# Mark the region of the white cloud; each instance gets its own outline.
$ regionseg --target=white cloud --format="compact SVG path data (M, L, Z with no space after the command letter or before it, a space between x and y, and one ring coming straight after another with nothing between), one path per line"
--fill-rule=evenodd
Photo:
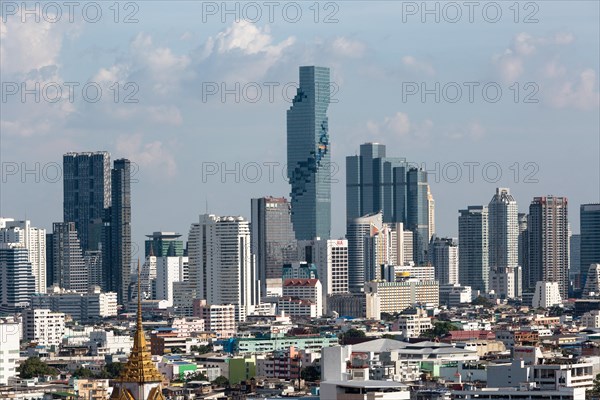
M343 57L358 58L363 56L367 48L365 44L361 42L356 40L352 40L344 37L338 37L333 40L331 45L332 49L335 54Z
M159 94L165 94L173 90L179 83L191 61L190 57L187 55L176 56L170 48L166 47L155 46L153 42L152 37L146 34L139 33L132 42L130 48L134 66L148 72L148 83L152 82L152 87L153 91Z
M151 169L155 172L164 173L168 176L172 177L176 174L177 166L173 156L163 145L162 141L154 141L147 143L143 143L143 139L141 134L137 133L132 135L122 135L117 138L116 147L117 152L137 164L142 168L146 168Z
M223 54L231 51L238 50L250 55L262 53L272 57L278 57L284 49L295 43L295 37L289 37L278 44L273 44L273 38L270 33L270 29L267 25L262 29L256 25L244 20L240 20L239 22L235 23L224 31L217 34L215 40L218 54Z
M559 32L549 36L534 36L525 32L520 32L513 39L510 46L501 54L497 54L492 57L492 61L501 77L504 82L513 82L522 76L525 72L525 62L533 57L541 47L549 49L553 47L567 45L574 41L574 37L572 33L566 32ZM552 73L552 71L547 72Z
M448 132L444 133L444 136L452 140L461 140L465 139L474 140L479 140L485 135L486 131L485 127L478 121L469 121L466 126L458 127L451 127Z
M421 72L425 73L429 75L435 75L435 70L431 64L427 62L417 59L413 56L409 55L402 57L402 63L404 66L417 72Z
M24 74L34 69L38 69L47 66L58 64L58 57L62 44L62 34L56 32L56 28L53 24L44 22L36 23L22 23L14 19L9 19L6 23L0 20L0 66L5 74Z
M560 108L573 108L583 110L597 110L600 105L600 94L598 91L597 77L595 71L591 69L586 69L579 74L577 79L566 81L551 87L547 90L545 97L553 107Z
M372 136L389 139L399 139L405 141L420 141L427 140L429 137L434 124L431 120L427 119L419 123L412 122L407 114L402 112L398 112L390 117L385 117L382 122L367 121L367 130Z

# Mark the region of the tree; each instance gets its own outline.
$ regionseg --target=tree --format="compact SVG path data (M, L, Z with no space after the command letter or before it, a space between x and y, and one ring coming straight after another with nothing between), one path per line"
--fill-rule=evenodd
M320 380L320 369L315 366L310 365L306 367L301 370L301 378L306 381L309 382L315 382L319 380Z
M488 308L494 306L494 303L488 299L482 296L480 296L471 302L472 305L481 305Z
M449 322L444 321L442 322L435 322L433 328L428 330L422 334L423 337L430 338L435 338L445 336L449 331L459 329L455 325Z
M56 369L47 365L47 364L41 361L39 357L29 357L25 362L20 365L17 369L22 379L29 379L35 377L49 375L58 375L59 371Z
M95 374L90 369L79 366L73 373L73 376L77 378L83 379L94 378Z
M229 381L226 377L221 375L211 382L215 385L219 387L225 387L229 386Z
M211 343L207 345L203 345L197 346L195 345L191 346L190 350L193 352L196 352L200 354L204 354L209 353L213 351L214 347L212 343Z
M117 362L113 362L105 365L99 375L100 378L107 379L115 379L119 377L123 369L124 365L124 364Z
M381 312L380 316L381 320L388 321L392 321L396 318L395 317L393 314L385 312Z
M552 306L549 310L549 314L547 314L551 317L559 317L563 315L564 314L564 310L562 307L558 306L554 305L556 306Z
M351 339L356 339L354 338L362 339L366 337L366 335L364 331L352 328L347 331L341 335L341 340L342 344L347 344L348 340Z
M597 398L600 396L600 374L597 374L593 382L593 386L592 389L587 390L586 395L586 399L590 399Z
M206 375L199 371L198 371L191 374L188 374L185 378L185 382L196 381L208 381L208 377Z

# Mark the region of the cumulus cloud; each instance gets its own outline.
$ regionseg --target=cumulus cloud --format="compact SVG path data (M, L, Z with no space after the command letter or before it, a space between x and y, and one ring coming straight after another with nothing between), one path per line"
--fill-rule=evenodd
M137 133L132 135L122 135L117 138L116 147L117 152L139 165L142 168L152 169L153 173L159 172L171 177L176 174L177 166L174 157L165 147L161 141L153 141L146 143L143 142L143 138L141 134Z
M343 37L336 37L331 44L332 49L335 54L343 57L358 58L363 56L367 48L365 44L359 41L350 39Z
M244 20L240 20L215 35L208 38L205 43L194 52L194 58L195 62L194 69L197 76L216 78L227 81L251 82L263 77L279 62L283 60L296 42L295 37L290 36L278 42L274 38L268 26L262 27Z
M405 140L427 140L429 137L434 124L431 120L427 119L421 122L413 122L406 113L398 112L393 115L384 118L381 122L377 122L370 120L367 123L367 129L370 134L375 137Z
M552 49L554 47L568 45L574 41L574 37L572 33L566 32L560 32L547 36L535 36L525 32L520 32L513 38L509 47L505 49L503 53L492 55L492 61L503 81L508 82L513 82L522 76L525 72L525 62L537 53L540 48Z
M575 78L555 84L548 89L545 98L549 101L551 105L557 108L573 108L583 110L597 110L600 105L600 95L598 88L596 73L593 69L585 69Z
M58 25L43 21L38 23L21 23L13 17L5 22L0 18L0 66L4 74L24 74L37 69L58 64L58 59L62 45L63 35L58 29Z
M461 140L465 139L472 140L479 140L485 135L486 131L485 127L478 121L469 121L466 126L458 128L452 128L446 133L443 135L446 137L453 140Z
M410 55L402 57L402 63L404 66L417 72L422 72L428 75L435 75L435 70L431 64L427 62L418 59Z

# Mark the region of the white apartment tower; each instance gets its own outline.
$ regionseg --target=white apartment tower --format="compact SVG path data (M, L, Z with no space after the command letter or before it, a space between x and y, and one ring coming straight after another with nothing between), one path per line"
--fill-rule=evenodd
M489 253L489 267L515 267L518 263L518 241L519 237L518 208L517 203L511 194L508 188L497 188L495 194L488 205Z
M259 287L260 283L257 276L254 260L250 250L250 223L241 216L227 216L201 215L199 222L192 225L188 241L189 277L191 284L195 285L197 298L206 299L208 305L234 304L236 308L236 318L238 322L245 321L247 315L253 311L255 306L259 304L260 298Z
M164 257L156 257L156 279L155 283L156 291L156 300L167 300L168 306L171 307L174 303L174 283L179 282L183 282L187 280L188 268L188 257L180 256L166 256Z
M35 289L36 293L46 293L46 230L32 226L29 220L16 221L10 218L0 218L0 243L21 243L28 251L29 262L32 264L32 271L35 278Z
M348 241L344 239L333 240L318 239L307 241L298 241L298 255L300 260L316 264L318 276L322 286L323 304L323 310L327 310L327 295L348 292Z

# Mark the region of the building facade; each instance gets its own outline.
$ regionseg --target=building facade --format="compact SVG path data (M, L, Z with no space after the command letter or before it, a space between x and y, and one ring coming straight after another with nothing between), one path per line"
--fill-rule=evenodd
M105 213L104 244L103 262L105 290L117 293L119 304L126 304L130 299L131 258L132 254L131 238L131 163L128 159L114 160L114 167L111 171L111 204Z
M102 221L105 211L111 204L111 179L110 154L105 151L98 152L71 152L63 155L63 222L74 222L83 251L90 250L98 250L102 239Z
M488 262L490 267L515 267L518 263L519 220L518 219L518 205L508 188L497 188L495 194L488 205L489 231L489 258Z
M442 238L434 237L431 242L430 247L430 261L435 269L435 279L439 281L440 285L451 284L455 284L459 283L459 252L458 241L453 238Z
M0 319L0 343L3 343L0 347L0 386L4 385L8 385L8 380L17 375L17 362L20 356L20 333L21 329L19 323L12 320Z
M298 246L298 258L303 261L317 265L318 278L321 282L323 295L323 309L327 310L327 295L348 292L348 241L342 239L334 240L330 240L318 239L320 240L303 241L299 241Z
M89 276L75 223L73 222L65 222L63 223L53 223L52 245L53 249L53 261L52 259L54 277L52 283L64 289L82 293L87 293L89 285L88 280Z
M459 255L459 281L461 285L470 286L474 291L478 290L484 293L488 290L489 269L488 238L488 210L486 206L469 206L467 209L459 211L459 244L460 248Z
M332 172L329 131L327 111L330 103L330 68L310 66L302 66L300 70L299 88L287 113L287 174L291 187L291 218L297 240L311 240L315 238L329 239L331 227L331 178Z
M65 314L54 312L48 309L25 309L22 314L23 320L23 339L28 341L37 343L39 345L49 347L57 347L61 344L65 329Z
M35 292L35 279L29 259L28 250L18 243L0 243L0 313L14 313L30 305L31 299Z
M568 215L568 201L566 197L546 196L548 197L535 197L529 207L528 233L529 241L529 270L527 274L529 288L535 288L538 281L553 282L558 282L561 298L567 298L569 285L569 238Z
M594 204L581 204L580 209L580 260L581 282L582 288L585 284L587 271L590 265L596 263L600 263L600 203Z
M232 304L236 306L236 315L237 321L244 321L246 317L260 302L260 286L253 257L250 250L250 223L242 217L206 215L200 215L200 223L192 225L188 244L189 264L189 280L197 289L196 298L206 299L208 304Z
M350 292L357 293L364 291L364 285L368 277L365 270L366 261L365 256L367 244L367 239L375 235L383 229L383 215L381 211L373 214L368 214L348 222L346 237L348 241L348 287Z
M271 291L269 289L272 285L281 287L282 265L296 261L297 251L297 246L291 218L291 205L285 198L264 197L251 199L251 226L252 230L251 241L251 249L256 258L258 277L261 283L261 294L264 296Z
M46 252L46 230L32 226L29 220L16 221L12 219L4 218L0 218L0 243L21 243L28 251L28 259L32 266L32 271L35 278L35 289L36 293L46 293L46 271L47 267Z

